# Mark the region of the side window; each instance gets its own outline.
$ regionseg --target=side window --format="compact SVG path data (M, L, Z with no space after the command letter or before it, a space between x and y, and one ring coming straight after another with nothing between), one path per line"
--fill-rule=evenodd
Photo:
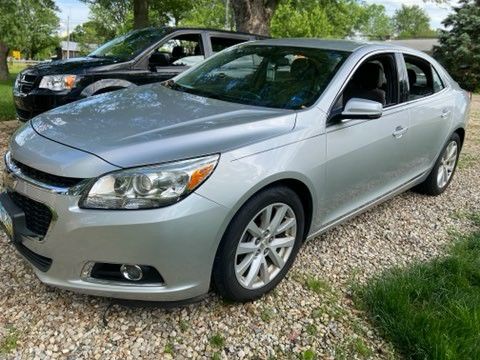
M213 53L219 52L227 48L243 42L247 41L247 39L235 39L231 38L215 37L210 37L211 44Z
M409 90L408 100L416 100L431 95L439 91L444 87L438 75L429 62L423 59L409 55L404 55L404 58L408 76Z
M333 108L333 114L341 112L348 101L352 98L357 98L375 101L380 103L386 108L398 104L399 98L399 94L398 77L395 56L392 54L376 55L364 61L357 69L347 84L343 92L337 100Z
M242 79L246 77L251 76L256 73L263 59L263 58L255 54L243 56L227 63L217 69L212 75L219 76L223 78Z
M154 71L157 67L168 66L192 66L204 59L203 49L200 34L184 34L175 37L162 44L158 49L154 51L150 58L149 63L150 69Z
M444 85L438 73L435 68L431 65L433 78L433 88L435 94L443 89L444 89Z

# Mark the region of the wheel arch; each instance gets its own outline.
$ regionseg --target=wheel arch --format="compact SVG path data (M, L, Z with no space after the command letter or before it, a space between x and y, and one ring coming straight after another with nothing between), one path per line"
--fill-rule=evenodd
M455 133L459 135L461 142L461 146L462 148L464 143L465 137L465 129L463 127L459 127L452 132Z
M294 174L287 173L282 175L278 174L274 177L265 179L247 192L245 196L238 201L222 230L220 238L223 238L223 235L230 224L240 209L253 197L257 194L270 188L277 186L286 186L295 192L299 197L303 206L305 218L305 222L303 238L305 240L308 235L311 228L315 210L314 206L315 200L315 195L311 186L308 185L308 180L304 181L301 177L294 176Z
M89 85L83 89L81 93L81 97L88 97L97 94L107 92L108 89L112 89L112 91L121 89L133 86L138 86L133 83L123 79L103 79L95 82Z

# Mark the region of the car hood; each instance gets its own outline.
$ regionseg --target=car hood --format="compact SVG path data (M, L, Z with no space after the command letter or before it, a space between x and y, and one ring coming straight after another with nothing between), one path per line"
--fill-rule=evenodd
M127 167L158 163L194 157L207 154L219 153L270 138L291 131L295 124L296 113L291 110L284 110L264 108L232 103L198 96L169 89L159 84L152 84L99 95L57 108L32 119L31 124L37 133L56 142L93 154L116 166Z
M43 62L29 68L24 71L33 74L42 76L46 75L63 74L81 74L87 69L94 67L109 65L115 63L114 59L101 58L83 57L76 58L61 60L57 60L49 62Z

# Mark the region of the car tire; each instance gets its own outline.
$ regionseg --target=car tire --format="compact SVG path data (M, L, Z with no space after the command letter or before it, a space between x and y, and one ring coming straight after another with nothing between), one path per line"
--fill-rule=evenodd
M416 191L425 195L436 196L444 192L453 178L458 162L461 146L461 140L458 134L454 133L445 144L433 168L427 178L415 188Z
M261 191L248 200L237 213L230 223L222 239L214 261L213 276L214 287L219 295L229 300L242 302L254 300L273 289L285 276L294 261L303 240L305 217L302 202L296 193L288 187L282 186L275 186ZM281 248L280 243L286 246Z

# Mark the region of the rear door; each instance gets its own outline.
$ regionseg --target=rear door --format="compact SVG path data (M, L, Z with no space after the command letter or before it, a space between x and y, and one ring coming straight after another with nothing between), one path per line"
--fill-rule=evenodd
M348 99L343 99L349 92L357 74L365 63L381 63L385 74L385 81L377 85L376 92L386 91L386 101L381 118L372 120L362 119L345 119L341 121L334 121L327 124L326 145L327 158L326 175L326 191L323 197L324 210L323 225L327 226L334 221L347 215L378 199L409 181L407 152L409 133L409 118L408 111L404 111L399 105L400 89L398 67L394 53L384 53L367 58L357 69L339 97L332 111L342 111L344 106ZM366 96L362 97L362 91L357 91L354 97L374 100ZM369 78L369 76L358 76L362 78Z
M407 97L404 101L404 106L409 112L411 120L409 132L409 138L408 155L410 159L414 173L423 173L430 169L442 148L450 131L454 100L448 88L433 65L425 59L409 54L403 54L404 67L408 80L408 92Z

